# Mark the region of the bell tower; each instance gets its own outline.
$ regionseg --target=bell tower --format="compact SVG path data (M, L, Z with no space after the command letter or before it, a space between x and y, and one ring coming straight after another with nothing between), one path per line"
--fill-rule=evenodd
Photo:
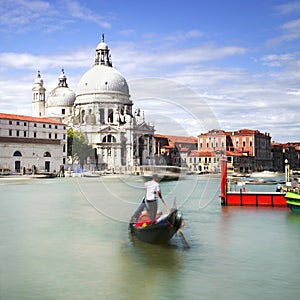
M33 86L32 91L32 116L36 117L40 117L45 116L45 94L46 90L43 85L43 81L40 74L40 72L39 70Z

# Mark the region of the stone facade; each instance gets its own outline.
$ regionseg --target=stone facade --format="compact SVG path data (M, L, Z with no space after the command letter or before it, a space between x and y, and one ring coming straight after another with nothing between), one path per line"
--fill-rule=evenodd
M0 113L0 173L31 173L44 171L49 172L59 171L61 166L66 163L67 151L67 138L66 125L62 123L46 118L41 118Z
M109 49L102 34L102 38L96 49L94 64L88 71L83 74L79 82L75 93L70 90L66 82L67 79L63 69L59 79L58 87L53 90L45 102L43 82L39 73L34 85L32 97L33 114L39 116L45 113L45 116L62 120L68 127L83 133L87 141L95 149L95 157L90 159L93 165L93 169L116 169L120 167L130 167L141 165L153 164L154 160L153 144L154 138L154 127L146 122L144 114L137 108L133 113L133 102L130 98L129 89L127 82L123 75L113 67Z

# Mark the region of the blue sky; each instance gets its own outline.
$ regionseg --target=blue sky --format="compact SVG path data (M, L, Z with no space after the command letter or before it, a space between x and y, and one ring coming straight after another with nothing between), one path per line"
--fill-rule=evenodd
M40 70L48 93L57 86L59 71L63 67L68 78L69 87L75 90L81 76L93 65L94 53L103 33L110 48L114 67L119 70L128 81L133 102L145 111L147 120L155 123L157 133L179 135L197 135L216 126L227 131L246 128L269 132L273 140L279 142L300 141L300 1L262 0L243 0L129 1L74 1L1 0L0 8L0 112L31 115L31 89L38 70ZM136 80L141 80L147 85L150 78L169 80L171 84L160 94L153 90L139 99L134 99ZM172 94L172 81L183 87L181 96ZM214 118L213 123L207 120L208 115ZM186 91L194 96L184 97Z

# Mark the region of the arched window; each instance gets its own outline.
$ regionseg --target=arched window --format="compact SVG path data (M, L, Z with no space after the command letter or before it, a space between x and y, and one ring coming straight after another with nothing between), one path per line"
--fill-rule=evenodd
M102 141L102 142L107 143L105 142L110 143L115 143L116 142L116 138L115 137L111 135L108 135L104 137Z
M43 156L44 157L51 157L51 154L49 152L45 152Z
M22 156L21 152L19 151L15 151L13 155L14 156L18 156L18 157Z

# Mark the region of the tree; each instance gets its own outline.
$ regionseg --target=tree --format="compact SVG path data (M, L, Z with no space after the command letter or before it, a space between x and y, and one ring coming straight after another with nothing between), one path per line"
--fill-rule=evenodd
M94 150L91 145L89 145L86 141L84 134L78 131L76 131L71 128L69 128L67 133L68 143L67 152L68 156L72 158L72 162L73 164L74 160L79 160L80 168L83 168L85 162L88 157L92 158L95 155Z

